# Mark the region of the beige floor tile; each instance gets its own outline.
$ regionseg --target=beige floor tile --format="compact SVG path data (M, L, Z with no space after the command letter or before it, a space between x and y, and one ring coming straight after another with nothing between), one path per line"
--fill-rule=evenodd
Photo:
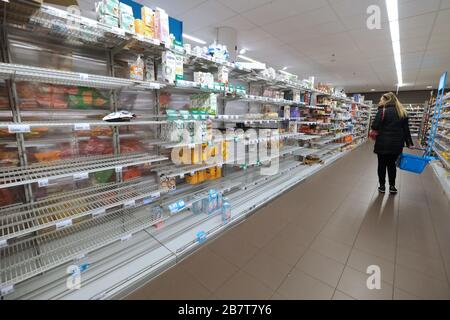
M290 266L294 266L303 255L306 251L309 248L305 245L294 243L289 237L283 236L277 236L271 241L263 248L260 250L271 256L290 265Z
M281 295L287 299L292 300L330 300L332 297L335 289L314 278L302 272L296 272L295 274L291 274L282 284L278 291Z
M290 265L269 255L263 251L261 251L244 266L242 269L252 276L263 283L271 289L276 290L280 285L292 268Z
M367 236L360 234L357 239L355 243L354 248L362 250L375 256L378 256L395 263L396 248L395 243L390 240L389 238L386 242L382 237L375 237Z
M317 279L322 281L330 286L334 288L337 286L340 277L344 268L344 264L342 264L332 259L322 255L312 250L308 250L295 267L295 269L291 272L294 274L299 270Z
M319 235L324 236L331 239L344 244L351 246L353 245L358 233L358 229L351 226L339 224L340 225L328 223L324 228Z
M348 295L341 292L337 290L336 290L333 296L332 300L356 300L355 298L351 297Z
M202 285L189 274L179 267L175 266L144 286L129 295L126 299L131 300L164 300L168 299L175 300L205 300L213 293Z
M352 268L363 273L366 273L369 266L375 265L380 267L381 275L381 280L392 285L394 281L394 272L395 270L394 263L383 258L368 253L358 249L354 248L351 253L348 261L347 265Z
M213 292L219 288L225 281L238 271L237 267L212 251L208 248L205 248L181 261L179 265L195 278L199 282L209 290Z
M241 270L232 277L221 287L214 293L219 299L240 300L268 300L272 296L274 292L268 287L256 279L252 276Z
M240 268L242 268L251 258L255 256L259 249L255 246L246 241L243 240L239 237L234 237L231 235L225 234L217 239L208 246L209 249L233 264Z
M398 265L396 267L395 282L395 286L405 291L410 293L423 299L431 299L435 300L439 299L443 299L447 300L450 299L450 291L448 283L443 281L432 278L422 273L417 272L411 269Z
M340 263L344 264L346 263L351 251L351 246L337 242L323 236L318 236L311 245L311 249L327 257L335 260Z
M287 300L287 298L286 298L279 293L277 292L275 292L270 299L271 300Z
M367 280L370 275L360 272L349 267L346 267L343 273L337 288L340 291L346 294L359 300L392 300L393 294L393 287L385 282L381 282L381 290L376 289L370 290L367 286Z
M293 224L291 224L282 229L276 236L279 237L286 239L290 239L294 245L299 245L308 246L310 245L317 234L318 233L316 233L304 228L304 227Z
M394 300L422 300L422 299L407 292L398 288L394 287Z
M445 270L445 266L443 260L439 258L433 258L426 256L421 255L404 248L398 248L396 263L403 266L425 274L429 276L443 281L447 281L447 278Z

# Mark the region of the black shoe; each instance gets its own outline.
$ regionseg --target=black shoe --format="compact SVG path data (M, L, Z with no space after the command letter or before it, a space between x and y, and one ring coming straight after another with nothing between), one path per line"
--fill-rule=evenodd
M398 192L398 191L395 186L390 186L389 190L390 194L397 194Z
M378 189L379 192L381 193L385 193L386 191L386 189L384 185L382 187L381 185Z

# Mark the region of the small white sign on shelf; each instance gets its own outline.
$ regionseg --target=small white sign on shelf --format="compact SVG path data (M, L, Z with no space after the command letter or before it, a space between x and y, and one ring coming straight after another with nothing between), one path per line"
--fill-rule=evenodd
M89 131L90 129L90 124L86 123L77 123L75 124L74 125L74 131Z
M81 80L87 80L89 79L89 75L85 73L79 73L79 76Z
M14 292L14 285L10 285L8 286L4 286L0 288L0 292L2 296L4 296L10 293Z
M106 213L106 209L104 208L100 208L98 209L94 209L96 210L92 211L92 216L95 217L103 214Z
M39 180L38 181L38 186L41 187L47 187L49 184L49 179L41 179Z
M84 17L81 17L81 19L82 23L88 26L95 27L97 26L97 21Z
M8 125L8 132L11 133L29 133L31 130L30 125L18 124L14 125Z
M132 234L127 234L129 235L126 235L120 238L122 239L119 239L123 242L130 240L132 238Z
M125 202L123 206L125 209L130 208L131 208L135 207L136 203L136 201L135 200L132 200Z
M82 173L77 173L73 174L73 180L76 181L85 180L89 178L89 173L87 172L80 172Z
M125 36L125 31L122 29L118 27L112 27L112 30L115 31L113 32L122 36Z
M115 172L118 173L122 173L123 169L121 166L117 166L119 167L115 167Z
M4 240L0 240L0 248L8 246L7 245L7 241L5 238Z
M72 219L65 219L67 220L63 220L56 223L56 228L59 229L67 227L72 225Z

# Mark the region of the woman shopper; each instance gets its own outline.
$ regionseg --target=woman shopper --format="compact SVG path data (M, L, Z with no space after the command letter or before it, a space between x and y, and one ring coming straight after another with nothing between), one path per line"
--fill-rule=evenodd
M386 170L387 168L389 179L389 192L396 195L397 191L395 186L396 178L396 162L402 152L405 145L409 148L414 146L410 133L408 117L406 110L394 93L390 92L383 95L380 100L378 107L378 111L372 125L372 129L377 133L374 151L378 156L378 176L380 185L378 189L381 194L386 192L385 182L386 178Z

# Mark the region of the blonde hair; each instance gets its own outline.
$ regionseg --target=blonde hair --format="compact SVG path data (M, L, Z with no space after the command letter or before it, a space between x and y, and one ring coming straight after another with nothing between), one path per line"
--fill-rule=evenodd
M394 103L398 114L400 118L405 118L408 116L407 112L405 108L398 99L394 93L390 92L385 94L384 93L383 97L385 101L385 105L389 104L390 103Z

